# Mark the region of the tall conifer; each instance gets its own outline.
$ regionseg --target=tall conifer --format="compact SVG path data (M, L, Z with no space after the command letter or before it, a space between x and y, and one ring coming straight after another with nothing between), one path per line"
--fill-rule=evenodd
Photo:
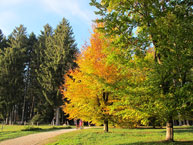
M75 42L73 35L72 29L66 19L63 19L62 21L52 33L52 31L46 32L46 30L44 34L49 34L44 38L44 42L46 42L41 47L45 47L43 52L41 53L44 54L43 62L40 66L40 70L38 71L42 72L38 74L38 77L39 83L42 89L42 92L46 99L53 108L55 111L56 125L59 125L59 117L60 107L62 104L62 96L60 92L60 87L63 82L63 75L71 68L76 64L72 61L74 61L77 50Z

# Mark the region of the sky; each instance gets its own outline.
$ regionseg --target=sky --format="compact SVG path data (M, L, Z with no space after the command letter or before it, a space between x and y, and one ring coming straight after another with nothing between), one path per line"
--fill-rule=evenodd
M93 12L97 9L89 5L90 0L0 0L0 28L3 32L4 35L8 36L12 32L15 27L20 25L20 24L24 25L27 29L27 33L29 34L33 32L38 36L44 25L49 24L54 28L61 22L63 17L67 19L72 27L74 33L75 39L79 49L87 42L88 42L92 28L93 23L92 20L94 20L98 17Z

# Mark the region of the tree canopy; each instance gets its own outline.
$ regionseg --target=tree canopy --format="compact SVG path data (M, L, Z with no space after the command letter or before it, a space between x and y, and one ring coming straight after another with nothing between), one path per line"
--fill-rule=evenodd
M184 0L173 0L169 1L159 0L142 0L129 1L123 0L103 0L99 2L92 0L90 4L98 8L97 14L102 17L96 21L98 22L102 22L105 26L98 28L108 36L115 37L113 44L122 51L129 56L136 54L142 58L148 55L148 49L153 46L154 58L154 62L149 66L148 83L145 85L151 87L151 94L155 94L153 98L153 102L157 102L163 106L165 116L161 116L168 121L167 140L173 140L173 136L172 129L173 131L172 119L176 117L179 114L190 114L191 108L193 103L192 101L192 92L190 88L192 85L192 51L192 21L192 2ZM126 62L125 67L128 61L122 61L122 63ZM117 56L112 58L118 58Z

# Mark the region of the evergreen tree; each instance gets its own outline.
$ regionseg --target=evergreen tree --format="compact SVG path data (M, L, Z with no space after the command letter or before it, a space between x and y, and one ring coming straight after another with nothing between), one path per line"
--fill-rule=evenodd
M9 38L9 47L7 47L1 56L2 57L0 65L1 65L0 75L1 79L1 85L0 83L1 89L1 96L3 97L5 110L6 123L8 123L8 119L12 124L14 120L15 122L17 113L13 113L15 112L22 111L18 109L21 107L23 98L25 89L24 91L25 62L26 56L25 57L27 41L26 32L26 28L21 25L18 27L16 27L12 33Z
M40 66L38 75L38 80L42 90L42 92L45 97L47 101L52 107L55 111L56 125L59 125L59 117L60 107L62 104L62 96L60 92L60 85L64 83L63 76L69 69L74 67L74 61L77 50L74 38L73 39L73 34L72 29L66 19L63 19L62 21L52 33L52 28L47 25L45 27L44 37L41 37L40 41L44 40L43 41L43 43L39 42L42 48L41 56L44 56L41 59L42 64Z
M0 49L2 50L7 47L7 42L6 38L3 34L0 28Z
M38 47L38 40L33 32L29 36L27 43L26 60L25 65L26 63L25 74L25 90L26 88L25 96L25 100L23 114L24 120L27 120L32 119L34 112L35 99L37 99L37 91L36 86L37 82L35 69L38 67L37 64L37 60L35 52ZM27 113L28 112L30 113Z

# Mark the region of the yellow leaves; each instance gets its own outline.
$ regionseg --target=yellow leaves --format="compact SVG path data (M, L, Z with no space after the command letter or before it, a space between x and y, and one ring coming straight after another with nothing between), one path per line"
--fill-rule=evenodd
M107 46L108 48L110 40L105 38L103 35L94 29L94 33L92 35L90 39L90 45L85 45L81 53L78 57L76 61L79 67L74 70L69 71L65 76L65 83L62 88L66 88L62 92L65 99L69 100L69 103L65 103L64 111L69 114L69 118L77 117L86 120L92 120L99 121L109 114L109 108L108 108L111 103L117 101L112 99L111 95L108 96L107 102L105 102L103 94L106 91L110 89L107 84L112 84L120 78L119 71L114 64L107 64L107 56L104 50Z
M101 5L106 5L108 2L108 11L110 12L115 8L127 1L128 0L101 0Z

